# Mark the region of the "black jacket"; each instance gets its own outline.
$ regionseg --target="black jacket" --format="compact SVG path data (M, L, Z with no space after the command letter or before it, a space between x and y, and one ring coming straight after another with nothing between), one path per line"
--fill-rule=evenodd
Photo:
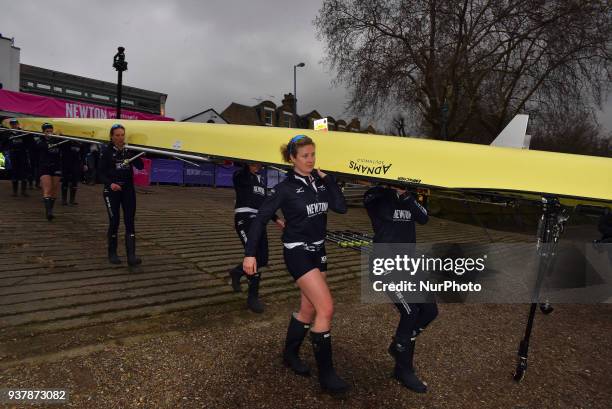
M7 150L12 153L20 154L24 154L30 149L32 141L31 135L20 135L25 131L16 129L12 129L10 130L4 130L2 135L1 148L0 150Z
M326 236L327 218L328 208L337 213L346 213L347 209L345 199L333 176L328 174L323 180L314 171L309 182L306 177L298 175L294 171L289 171L285 180L275 186L273 194L265 199L261 205L257 216L254 220L248 234L248 238L245 252L245 256L255 256L259 241L267 223L277 210L281 209L286 221L286 226L283 232L282 239L283 243L313 243L324 240Z
M234 172L233 177L233 183L236 194L235 207L236 211L243 210L239 213L257 213L257 211L267 196L267 191L263 179L260 175L256 175L250 172L248 166L246 166ZM279 217L275 214L271 217L274 221Z
M40 161L40 151L39 153L40 143L41 139L43 139L43 136L35 134L36 135L32 135L31 144L30 143L29 153L30 161L33 167L34 166L38 166Z
M129 185L133 184L133 175L132 166L140 170L144 168L144 163L140 157L129 163L126 162L135 156L139 153L126 148L119 150L114 144L110 143L103 147L98 166L99 177L101 181L106 187L113 183L123 185Z
M57 146L58 143L62 142L62 140L58 138L52 137L47 137L41 136L38 140L36 144L36 151L39 156L39 165L42 167L46 167L60 169L61 165L61 146Z
M61 147L62 149L62 160L65 167L70 169L79 168L83 168L84 158L84 154L83 143L75 141L65 142Z
M415 221L421 224L427 223L428 217L426 209L422 207L410 193L406 193L400 196L394 189L379 186L368 189L364 196L364 203L371 221L374 232L373 243L416 243L416 236Z

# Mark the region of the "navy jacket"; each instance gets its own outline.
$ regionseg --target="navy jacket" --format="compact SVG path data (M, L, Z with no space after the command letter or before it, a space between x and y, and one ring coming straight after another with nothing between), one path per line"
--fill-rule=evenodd
M245 256L255 256L258 244L267 223L278 209L282 210L286 223L282 238L283 243L303 243L310 244L325 240L326 234L328 209L338 213L346 213L347 209L345 199L333 176L329 175L321 179L315 170L309 178L297 174L291 170L284 181L275 186L273 194L264 200L254 221L249 232L245 252Z
M416 243L416 232L415 223L424 224L428 222L428 215L426 209L420 205L412 195L408 192L399 196L395 189L378 186L368 189L364 196L364 203L371 221L374 232L374 243Z
M108 143L102 150L101 157L99 161L98 168L100 180L106 187L113 183L123 185L129 185L133 184L133 175L132 166L140 170L144 168L144 163L140 157L129 163L125 163L139 153L125 148L120 150L113 143Z

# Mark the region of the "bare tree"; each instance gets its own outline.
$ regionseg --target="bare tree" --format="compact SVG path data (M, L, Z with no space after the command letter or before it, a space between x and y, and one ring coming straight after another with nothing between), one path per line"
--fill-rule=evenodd
M600 156L612 157L612 135L606 135L602 133L601 127L597 125L592 113L588 111L574 111L563 112L547 117L541 118L538 125L538 134L534 135L531 142L531 149Z
M612 52L612 8L607 1L480 0L325 0L314 23L327 49L326 62L337 72L336 83L347 84L351 92L350 107L357 112L375 114L391 107L417 111L427 127L429 136L444 139L489 143L516 113L526 112L536 116L571 110L583 111L592 105L599 106L610 88Z

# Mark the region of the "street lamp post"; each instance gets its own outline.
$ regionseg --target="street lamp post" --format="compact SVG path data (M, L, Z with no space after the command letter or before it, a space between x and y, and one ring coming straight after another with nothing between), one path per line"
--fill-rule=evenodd
M294 104L293 108L294 122L295 127L297 127L297 101L296 82L296 71L297 67L301 67L300 68L305 66L305 63L301 62L298 64L293 66L294 76Z
M118 74L117 91L117 98L116 115L117 119L121 119L121 112L122 90L122 75L123 71L127 71L128 64L125 60L124 47L118 47L118 51L115 55L113 61L113 67L117 70Z
M441 107L441 134L440 136L442 140L446 141L448 138L448 116L449 108L448 104L445 100Z
M449 110L449 106L448 101L451 99L452 89L450 85L446 87L445 92L444 100L441 107L441 139L445 141L448 140L448 128Z

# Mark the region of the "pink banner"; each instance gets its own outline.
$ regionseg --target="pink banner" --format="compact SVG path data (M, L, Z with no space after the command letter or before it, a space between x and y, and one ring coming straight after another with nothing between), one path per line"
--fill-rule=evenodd
M134 184L138 186L150 186L150 179L152 160L145 158L142 159L144 165L144 169L140 170L133 168Z
M81 102L60 99L24 93L5 90L0 90L0 111L7 111L19 114L24 114L30 116L39 116L57 118L83 118L112 119L116 118L116 111L114 108ZM121 115L122 119L137 120L149 120L172 121L175 119L158 115L132 111L122 109Z

